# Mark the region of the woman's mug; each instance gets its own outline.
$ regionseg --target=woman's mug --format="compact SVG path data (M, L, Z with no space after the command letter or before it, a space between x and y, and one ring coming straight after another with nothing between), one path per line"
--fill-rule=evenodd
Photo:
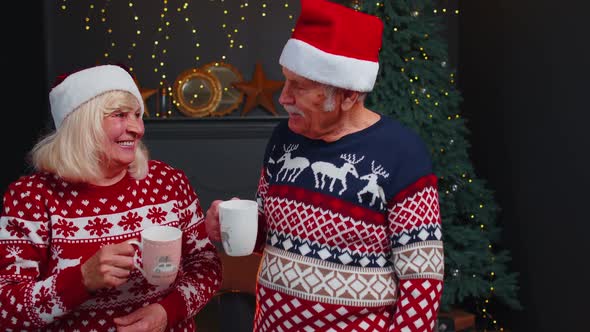
M137 269L140 271L150 284L160 286L168 286L173 283L176 278L181 260L182 238L182 231L178 228L167 226L152 226L141 231L141 242L134 240L130 240L129 243L137 247L133 261ZM139 254L141 252L141 259Z

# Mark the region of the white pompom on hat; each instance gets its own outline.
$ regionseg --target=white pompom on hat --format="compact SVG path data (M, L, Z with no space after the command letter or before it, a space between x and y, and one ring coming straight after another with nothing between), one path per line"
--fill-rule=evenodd
M379 54L382 44L383 23L380 18L338 4L323 0L301 0L301 11L293 32L283 49L279 62L282 66L299 75L314 81L350 90L361 92L368 92L373 89L379 69Z
M67 116L86 102L97 96L109 91L119 90L129 92L135 96L139 102L142 116L144 111L144 106L142 97L137 85L132 77L126 70L119 66L115 65L101 65L80 70L69 75L51 90L49 95L51 111L56 128L60 127L63 121Z

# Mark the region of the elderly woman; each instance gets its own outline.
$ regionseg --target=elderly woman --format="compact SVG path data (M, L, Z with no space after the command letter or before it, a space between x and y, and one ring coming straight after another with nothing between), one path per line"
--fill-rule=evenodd
M120 66L102 65L84 69L62 78L49 94L55 131L38 142L31 152L31 159L36 173L22 177L11 184L5 193L0 221L0 324L6 330L99 331L195 331L194 316L218 290L221 280L221 265L215 248L209 241L205 230L203 213L197 196L183 171L173 168L161 161L149 160L147 150L140 140L144 134L142 98L132 77ZM166 225L182 229L182 257L177 278L170 286L152 286L134 266L135 249L128 240L140 237L141 230L154 225Z

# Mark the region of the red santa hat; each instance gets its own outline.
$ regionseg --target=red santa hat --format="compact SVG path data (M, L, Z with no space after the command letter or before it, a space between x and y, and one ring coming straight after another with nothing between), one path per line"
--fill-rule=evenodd
M138 99L142 116L144 111L144 106L142 97L136 84L131 75L124 69L117 65L100 65L81 70L66 76L64 80L58 84L51 90L49 95L51 111L56 128L60 127L64 119L71 113L83 104L93 98L106 92L117 90L128 91Z
M383 23L378 17L360 12L344 6L324 0L301 0L301 12L291 37L284 47L278 63L299 75L314 81L354 91L367 92L373 90L379 67L378 58L382 43Z

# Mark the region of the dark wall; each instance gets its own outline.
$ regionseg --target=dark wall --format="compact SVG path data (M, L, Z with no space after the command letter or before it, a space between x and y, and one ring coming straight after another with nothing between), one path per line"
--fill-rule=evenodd
M2 20L3 42L2 60L4 73L3 78L2 111L0 115L0 136L2 149L0 165L2 172L0 179L0 189L3 193L6 186L27 171L24 161L27 153L33 145L34 138L42 132L47 118L46 75L44 25L44 14L42 4L35 5L25 2L8 2L3 10L10 15L19 15L23 19L9 20Z
M258 184L266 142L278 120L273 118L264 119L230 119L226 120L212 119L204 119L197 121L167 120L159 123L155 122L146 122L146 135L144 141L150 149L152 159L157 159L165 161L173 166L184 170L198 195L203 209L207 209L215 198L225 200L234 197L246 199L254 199Z
M590 180L588 173L590 141L587 128L590 121L588 102L588 80L590 76L590 46L588 42L589 23L586 11L569 1L461 1L459 46L459 79L465 100L463 108L472 132L472 156L480 176L489 179L502 209L501 224L504 229L505 246L513 252L513 269L520 272L521 299L525 308L522 312L510 312L506 324L515 331L576 331L587 330L588 275L583 272L587 263L589 225L588 220L588 191Z

